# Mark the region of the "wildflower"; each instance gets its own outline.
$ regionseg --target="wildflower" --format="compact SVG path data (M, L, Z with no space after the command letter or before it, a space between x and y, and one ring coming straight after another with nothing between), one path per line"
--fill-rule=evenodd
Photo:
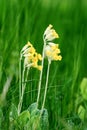
M26 57L27 56L33 55L35 52L36 51L32 44L29 42L23 47L23 49L21 51L22 56Z
M38 64L37 69L41 71L42 70L42 66L40 64L39 66Z
M45 50L44 54L45 52L45 57L47 57L49 61L55 60L58 61L56 60L61 60L62 58L61 54L60 56L59 53L60 55L60 50L58 44L56 44L51 42L49 43L47 44L49 45L46 45L44 52Z
M47 41L51 41L57 38L59 38L59 36L56 32L52 27L54 26L50 25L46 28L46 29L44 33L44 40Z
M46 29L43 35L44 45L43 45L42 60L42 69L40 73L40 77L39 82L38 89L37 104L38 104L40 97L41 86L42 78L43 70L44 62L44 58L47 57L48 59L48 64L47 75L45 88L44 97L42 105L42 107L41 111L43 111L44 106L46 98L47 89L48 81L49 74L50 66L52 60L57 60L55 61L63 59L62 58L62 56L58 54L60 54L60 50L58 44L53 43L52 40L57 39L55 38L59 38L59 36L53 28L52 24L51 26L50 24Z
M36 52L32 58L31 63L32 61L32 67L36 68L40 70L41 70L42 67L39 65L38 66L38 61L41 60L42 60L42 58L40 54L37 53Z
M39 65L38 64L39 59L41 61L42 60L42 56L38 53L36 51L32 44L29 42L23 47L23 48L21 52L21 54L24 58L24 66L27 67L33 67L39 69L37 70L41 70L42 67Z
M32 47L32 45L28 40L28 43L22 48L21 52L22 52L29 48L30 47Z

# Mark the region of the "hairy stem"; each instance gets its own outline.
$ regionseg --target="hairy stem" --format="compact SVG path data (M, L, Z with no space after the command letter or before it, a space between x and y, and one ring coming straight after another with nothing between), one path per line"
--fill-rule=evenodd
M45 40L44 42L44 45L42 55L42 69L40 73L40 77L39 81L38 90L37 103L37 108L38 106L40 95L41 88L42 76L43 71L44 59L44 51L46 44Z
M25 66L23 70L22 81L22 90L21 97L19 101L18 108L18 116L20 114L22 106L24 93L25 92L26 82L25 81L27 80L29 72L29 68L27 69L26 76L25 80L24 81L25 71Z
M42 107L41 111L43 112L44 107L46 98L47 90L48 83L49 73L51 61L48 61L48 65L47 72L46 81L45 88L44 97L42 105Z
M21 74L22 76L21 71L21 63L22 57L20 55L19 64L19 101L21 99L22 87L22 79Z

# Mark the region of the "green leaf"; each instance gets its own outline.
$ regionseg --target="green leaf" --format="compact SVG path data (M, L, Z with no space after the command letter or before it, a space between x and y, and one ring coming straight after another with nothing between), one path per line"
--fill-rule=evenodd
M81 105L80 105L78 109L78 114L80 118L80 120L81 118L83 122L84 120L85 115L86 111L85 108Z
M15 129L16 127L16 119L18 118L18 114L17 107L13 104L12 103L11 108L9 115L10 126L9 130Z
M83 78L83 79L80 85L80 88L83 99L87 100L87 78Z
M47 109L44 109L41 116L41 130L48 130L49 126L48 115Z
M31 113L37 109L37 103L36 102L32 104L31 104L28 109L30 113Z
M48 130L49 123L48 122L48 113L46 109L43 110L43 112L40 112L42 111L37 108L37 103L33 103L33 105L32 103L28 109L30 113L30 121L28 122L26 130L29 130L27 129L32 130Z
M35 110L34 108L34 104L32 108L31 106L32 109L31 110L30 120L28 124L27 125L27 130L29 129L30 130L41 130L40 123L40 110L35 107ZM35 106L36 106L36 105L35 104Z
M3 118L3 112L1 108L0 109L0 127L1 129Z
M28 110L26 110L21 113L20 114L18 117L17 122L21 129L22 128L23 128L28 122L30 118L30 114Z
M28 124L27 125L27 130L41 130L40 121L40 111L37 107L37 103L34 103L30 105L28 109L30 113L30 120Z
M18 113L17 108L13 103L11 106L11 110L9 114L9 117L10 121L16 120L18 116Z

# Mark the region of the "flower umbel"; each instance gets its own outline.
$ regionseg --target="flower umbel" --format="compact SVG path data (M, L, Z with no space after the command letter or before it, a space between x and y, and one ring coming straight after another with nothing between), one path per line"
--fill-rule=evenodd
M40 70L41 70L42 66L41 68L41 65L38 65L38 61L40 60L41 61L42 60L42 56L38 53L36 51L32 44L29 42L23 47L23 48L21 52L22 57L24 57L24 66L26 67L30 67L28 68L32 67L36 68Z
M51 42L49 42L48 45L46 45L44 52L45 50L44 54L45 52L45 57L47 57L49 61L56 60L56 61L59 60L59 62L62 58L62 56L58 54L60 54L60 52L59 45Z
M53 28L52 24L51 26L50 24L46 29L44 33L44 40L47 41L51 41L57 38L59 38L59 36Z

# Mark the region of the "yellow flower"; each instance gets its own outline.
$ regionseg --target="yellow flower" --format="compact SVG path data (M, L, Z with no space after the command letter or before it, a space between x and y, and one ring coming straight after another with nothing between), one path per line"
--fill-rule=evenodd
M62 59L62 57L61 55L58 54L60 54L60 50L58 44L52 43L50 41L50 44L49 42L47 46L46 44L45 51L45 57L49 58L47 59L51 61L53 60L57 60L55 61L60 60Z
M29 53L34 54L35 52L35 48L34 47L30 47L29 49Z
M55 61L60 60L58 61L62 60L62 56L60 55L55 55L53 56L54 60L57 60Z
M40 64L39 66L38 64L37 69L41 71L42 70L42 66Z
M32 47L32 45L28 40L28 43L22 48L21 52L26 51L24 50L28 49L28 47Z
M25 67L31 67L36 68L40 70L41 70L41 66L39 65L38 64L39 59L38 58L36 55L32 55L32 56L25 57L24 61Z
M37 56L39 60L42 60L42 58L41 54L38 54Z
M35 49L31 43L29 41L23 48L21 52L22 56L27 57L25 56L30 56L34 54L36 50Z
M56 32L52 27L54 26L50 25L46 28L46 29L44 33L44 40L47 41L51 41L57 38L59 38L59 36Z
M42 68L42 66L40 65L38 65L38 61L41 60L42 60L42 58L40 54L36 53L35 53L32 59L32 63L34 63L32 65L33 67L38 69L39 70L43 69Z
M24 66L27 67L33 67L39 69L37 70L41 70L41 66L39 64L38 66L38 61L41 60L42 60L42 56L36 52L35 48L33 46L29 41L23 48L21 52L22 56L24 56Z

